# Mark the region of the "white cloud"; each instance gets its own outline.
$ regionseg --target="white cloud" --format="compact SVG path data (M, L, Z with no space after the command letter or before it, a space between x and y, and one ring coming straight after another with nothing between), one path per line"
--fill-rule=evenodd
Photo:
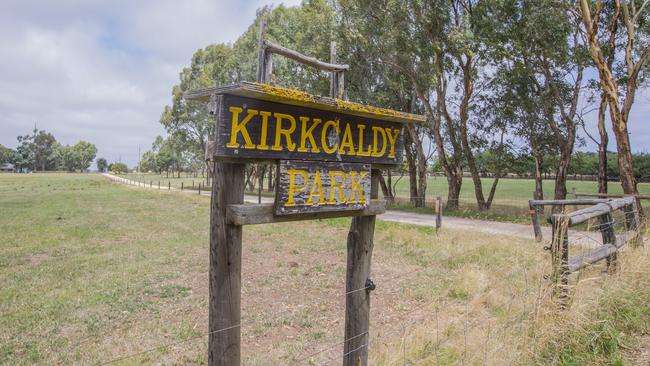
M50 131L63 143L73 143L82 139L96 143L100 155L112 161L119 158L131 165L136 164L138 147L147 149L156 135L165 133L158 120L164 105L170 103L172 86L177 82L180 70L188 64L194 51L211 43L234 41L254 20L256 9L270 1L204 0L180 1L64 1L48 2L8 1L0 2L0 47L3 51L0 71L0 144L16 146L16 135L28 133L36 123L38 128ZM284 1L286 5L297 5L298 0Z

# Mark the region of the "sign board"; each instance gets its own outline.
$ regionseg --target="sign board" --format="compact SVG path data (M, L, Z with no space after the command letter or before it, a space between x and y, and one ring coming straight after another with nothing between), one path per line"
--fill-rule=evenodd
M217 114L216 139L213 153L215 157L260 159L307 160L380 164L398 164L402 161L403 149L403 141L402 136L404 124L332 111L279 103L225 94Z
M361 210L367 207L370 199L371 182L370 165L359 163L323 162L296 160L281 160L278 165L278 177L276 190L275 209L275 215L283 215L312 212Z

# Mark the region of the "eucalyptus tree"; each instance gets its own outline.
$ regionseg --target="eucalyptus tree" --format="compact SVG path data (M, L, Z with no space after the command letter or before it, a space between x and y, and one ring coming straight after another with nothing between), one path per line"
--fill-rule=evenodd
M344 62L353 66L346 77L348 95L350 99L361 103L421 114L422 108L413 89L411 81L404 75L386 64L378 61L372 51L360 46L354 34L345 24L341 24L338 36L340 43L340 52ZM427 170L429 158L425 155L424 146L426 141L430 141L430 128L426 126L416 126L408 124L404 137L406 164L406 171L409 176L409 192L411 205L424 208L427 184ZM386 171L386 180L381 174L380 183L384 196L390 201L394 200L394 193L391 169Z
M193 150L201 157L205 156L209 137L214 133L214 121L205 107L204 103L184 99L184 93L191 90L229 84L234 80L232 50L232 46L221 44L216 44L197 50L192 57L190 66L182 70L180 74L180 83L172 88L172 105L164 108L160 121L170 135L180 135L189 144L194 145Z
M647 61L650 56L650 25L648 21L648 0L640 1L615 0L604 7L600 0L593 1L579 0L577 5L578 13L581 17L586 35L590 55L598 71L600 86L609 108L611 124L617 145L617 156L620 180L625 194L638 194L637 183L634 173L628 127L629 117L635 98L637 90L646 80ZM599 31L603 26L608 27L609 39L621 36L624 47L611 47L611 43L602 44L599 37ZM613 11L604 11L609 6L613 6Z
M97 169L98 171L102 173L106 172L108 167L108 163L106 159L104 158L99 158L96 163Z
M495 23L498 28L497 39L503 44L494 46L495 63L499 74L508 74L501 77L507 91L503 96L517 111L518 126L515 130L519 136L528 142L536 163L536 196L542 197L541 170L545 156L552 156L556 150L559 157L555 166L555 199L566 198L566 182L572 155L577 140L577 128L581 122L581 112L578 108L584 88L583 75L589 61L579 33L579 19L561 2L550 0L512 0L507 2L493 1Z
M447 209L457 209L462 179L463 150L460 142L458 125L450 118L444 118L445 98L447 87L447 80L444 74L444 67L449 58L442 47L451 34L451 6L449 2L408 0L404 1L390 0L379 2L364 0L340 0L343 27L348 31L350 40L365 51L369 58L388 66L407 79L427 117L427 123L436 146L438 163L446 175L449 187L447 202Z

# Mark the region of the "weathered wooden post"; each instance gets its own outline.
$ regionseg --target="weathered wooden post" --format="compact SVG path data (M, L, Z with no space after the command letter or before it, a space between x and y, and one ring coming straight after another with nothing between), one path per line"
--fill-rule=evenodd
M262 174L261 175L258 171L259 178L258 187L258 204L261 204L262 198L262 187L263 183ZM258 164L258 170L260 165L259 166Z
M198 195L201 195L201 181L198 186Z
M242 226L227 224L226 219L226 208L232 204L242 204L244 195L244 179L245 165L221 162L214 162L212 172L213 176L212 181L210 237L209 294L209 330L208 365L240 365L241 319L241 258Z
M623 211L625 218L624 217L626 231L631 231L635 232L635 236L632 239L632 247L638 247L643 245L643 239L640 232L640 226L639 213L637 207L637 200L633 199L631 204L624 206Z
M181 191L185 190L184 189L184 182L181 182Z
M161 184L159 180L158 182L158 187L159 191L161 187Z
M153 182L151 179L150 184L150 188L154 187L153 186Z
M613 217L611 211L610 211L600 216L599 217L599 229L601 233L602 239L602 244L605 245L610 244L616 246L616 237L613 226ZM615 271L616 265L617 253L613 252L610 256L607 257L607 270L611 273Z
M436 231L440 230L442 222L442 209L443 211L442 204L442 200L441 196L436 196L435 208L436 214Z
M576 187L572 187L572 192L573 198L577 200L578 198L577 190ZM578 206L576 205L574 205L574 211L578 209Z
M529 213L530 213L536 242L541 242L543 238L542 234L539 210L538 207L540 205L534 205L533 200L529 200ZM542 208L543 210L543 205Z
M171 190L171 181L168 181L168 190Z

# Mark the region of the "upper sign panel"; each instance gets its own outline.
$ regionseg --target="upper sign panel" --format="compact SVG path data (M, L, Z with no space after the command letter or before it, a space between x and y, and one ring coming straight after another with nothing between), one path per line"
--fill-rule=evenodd
M221 96L219 102L215 105L217 120L215 143L213 153L215 157L262 159L294 159L382 164L398 164L402 162L404 124L344 113L272 102L227 94Z

